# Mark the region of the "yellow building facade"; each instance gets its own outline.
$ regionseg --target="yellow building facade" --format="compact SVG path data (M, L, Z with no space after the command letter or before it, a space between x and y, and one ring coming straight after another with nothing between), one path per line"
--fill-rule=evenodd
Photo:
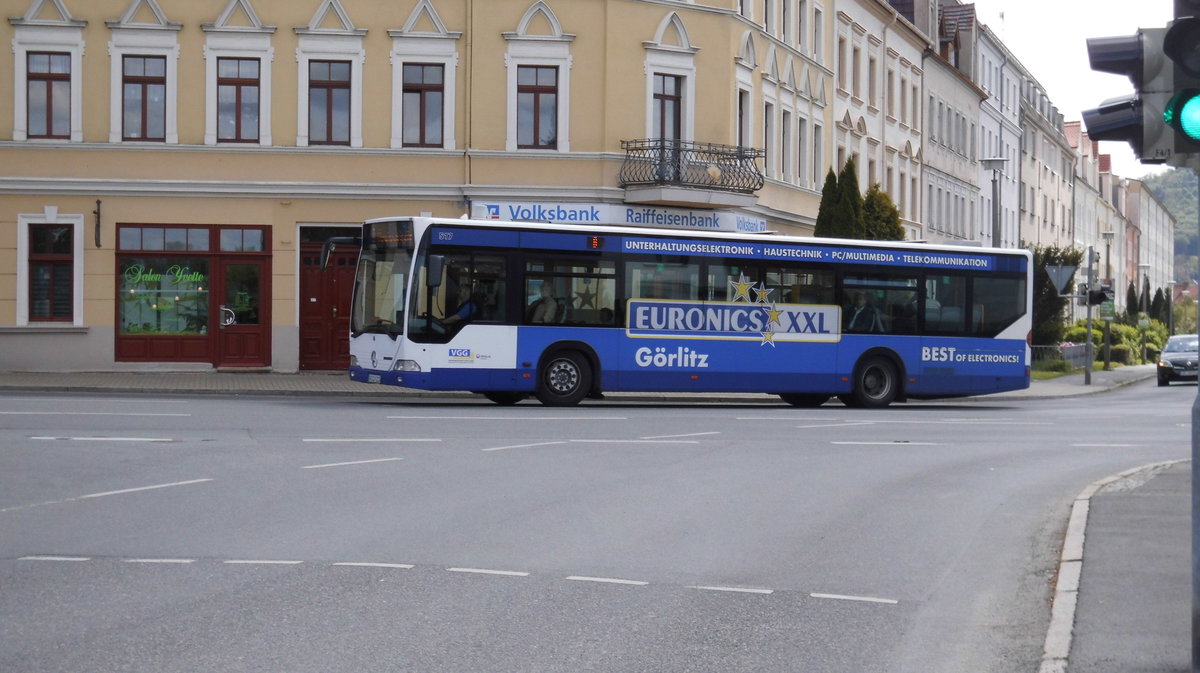
M345 311L354 258L341 251L325 274L315 268L321 242L373 217L423 214L559 221L568 226L608 223L755 232L811 233L824 176L832 161L831 52L832 9L819 2L780 3L715 0L0 0L7 49L0 51L0 88L14 93L0 108L0 371L248 368L287 372L344 367Z

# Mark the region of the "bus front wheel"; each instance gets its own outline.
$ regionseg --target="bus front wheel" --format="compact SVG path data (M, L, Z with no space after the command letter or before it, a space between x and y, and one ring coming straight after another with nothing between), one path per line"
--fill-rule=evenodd
M829 399L830 395L824 394L814 394L780 393L779 396L784 402L790 405L803 408L814 408L822 405Z
M880 408L888 406L898 396L899 376L895 365L887 358L877 356L864 359L855 370L853 391L847 395L842 395L838 397L848 406L862 408Z
M553 354L547 358L541 369L535 395L545 406L570 406L578 404L590 392L592 375L590 367L585 357L578 352L569 351Z

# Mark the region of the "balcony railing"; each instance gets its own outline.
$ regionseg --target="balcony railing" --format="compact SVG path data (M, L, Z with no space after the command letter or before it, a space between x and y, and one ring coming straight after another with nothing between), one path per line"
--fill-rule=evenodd
M747 194L752 194L764 186L764 178L755 161L765 155L763 150L753 148L702 143L668 139L643 139L622 141L626 156L619 175L621 187L640 187L669 186Z

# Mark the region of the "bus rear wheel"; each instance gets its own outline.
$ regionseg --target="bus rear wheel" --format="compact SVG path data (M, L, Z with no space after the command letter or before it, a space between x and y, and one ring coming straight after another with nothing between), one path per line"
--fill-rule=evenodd
M859 408L879 408L886 407L894 401L898 394L899 378L896 366L887 358L876 356L863 360L855 370L853 392L847 395L840 395L839 399L848 406Z
M808 394L786 393L780 393L779 396L784 402L795 407L808 408L814 408L822 405L829 399L830 395L824 394Z
M508 406L515 405L526 397L527 393L523 392L507 391L491 391L483 393L484 397L494 403L504 406Z
M583 355L572 350L553 354L547 358L541 368L535 395L545 406L572 406L577 404L590 392L592 381L592 373L589 363Z

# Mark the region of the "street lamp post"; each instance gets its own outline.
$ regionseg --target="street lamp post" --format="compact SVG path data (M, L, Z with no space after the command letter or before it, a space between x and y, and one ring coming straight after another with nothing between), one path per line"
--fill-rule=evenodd
M1106 263L1105 278L1109 288L1113 291L1113 284L1111 264L1111 245L1115 235L1115 231L1110 230L1102 232L1102 237L1105 242L1106 249L1105 251ZM1104 371L1111 371L1111 325L1113 316L1104 317Z
M1000 190L999 180L1001 171L1008 159L1001 157L979 159L984 168L992 171L992 247L1001 247L1001 223Z
M1146 364L1148 359L1147 356L1147 333L1149 326L1149 291L1148 271L1151 265L1147 263L1141 263L1137 266L1142 273L1143 282L1141 290L1142 298L1141 304L1142 314L1139 318L1139 328L1141 332L1141 363Z
M1174 306L1175 302L1173 289L1177 281L1172 280L1167 281L1168 319L1168 336L1174 335L1174 318L1173 320Z

